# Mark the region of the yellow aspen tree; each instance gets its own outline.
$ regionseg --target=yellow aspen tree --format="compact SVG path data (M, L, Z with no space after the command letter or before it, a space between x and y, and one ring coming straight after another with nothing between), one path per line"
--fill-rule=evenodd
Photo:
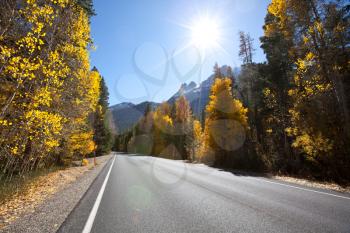
M54 23L58 16L58 10L65 7L68 1L32 1L22 2L14 13L16 20L22 24L10 24L7 32L1 38L0 50L1 82L1 97L4 101L0 105L0 119L10 123L12 127L1 127L0 143L2 151L1 155L6 157L6 172L17 168L20 172L29 170L38 165L42 160L46 159L47 155L59 146L59 141L64 117L52 108L53 98L59 91L63 79L69 71L66 66L62 63L62 59L47 42L49 38L49 32L53 31ZM2 87L8 89L3 91ZM20 29L21 25L25 28Z
M204 140L203 135L201 122L197 120L194 120L193 123L193 139L191 147L191 154L192 160L196 161L201 160L202 155L203 157L203 152L204 146L203 148Z
M191 151L193 136L193 128L192 126L193 122L193 118L190 105L185 96L180 96L175 102L175 112L174 121L173 138L172 140L175 144L179 153L184 160L190 159L190 155Z
M289 53L296 67L293 79L294 87L289 90L289 95L293 101L289 111L291 118L291 125L284 130L292 137L293 141L292 145L301 156L305 157L306 161L318 165L327 177L333 173L333 178L337 178L338 174L349 177L350 174L344 165L349 163L348 156L350 149L348 142L350 138L350 126L349 103L350 99L346 93L350 86L346 79L349 75L348 54L346 47L348 40L347 32L349 27L346 10L347 6L346 1L332 1L326 2L319 0L301 2L296 0L283 1L279 0L273 0L268 9L269 13L278 19L278 26L285 34L293 39L294 46L290 49Z
M216 78L211 89L210 100L206 108L206 112L205 131L204 138L207 150L212 150L215 154L215 163L218 165L223 165L225 159L232 151L237 149L237 143L243 143L245 135L245 130L248 126L247 119L247 109L243 107L242 103L238 100L233 98L231 90L231 80L227 78L220 79Z
M9 3L8 7L13 7L13 17L5 19L20 23L8 23L5 28L1 27L0 46L0 142L1 156L5 157L0 165L7 174L15 171L24 172L49 162L57 160L53 155L60 157L66 153L66 145L69 144L76 148L80 146L80 154L91 153L91 145L93 132L88 119L91 112L95 110L99 94L99 76L90 72L89 55L88 50L91 43L89 20L87 14L75 1L61 0L30 0L21 2L15 6ZM74 139L74 135L80 135L85 140L70 144L69 139Z
M153 115L154 119L153 144L153 148L152 150L154 155L160 155L169 145L169 138L172 134L173 130L173 120L171 117L171 109L169 104L165 102L164 102L156 109Z

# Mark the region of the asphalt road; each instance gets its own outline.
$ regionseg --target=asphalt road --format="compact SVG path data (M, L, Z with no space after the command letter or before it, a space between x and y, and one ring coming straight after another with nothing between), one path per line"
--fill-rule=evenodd
M238 175L198 164L187 164L182 162L143 156L123 155L117 155L112 167L112 159L106 166L58 232L83 232L85 226L85 232L107 233L147 232L274 232L350 232L350 196L346 194L311 188L260 177ZM92 225L91 229L86 229L87 221ZM101 197L100 202L96 202L99 192ZM97 210L95 215L91 214L93 209ZM105 183L104 193L101 191Z

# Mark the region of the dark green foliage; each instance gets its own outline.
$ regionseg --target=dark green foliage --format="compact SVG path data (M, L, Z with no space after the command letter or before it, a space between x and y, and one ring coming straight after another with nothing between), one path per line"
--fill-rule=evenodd
M261 119L261 125L263 130L263 135L261 137L261 141L264 146L262 153L271 154L268 163L275 169L285 169L290 170L287 165L291 163L291 144L285 130L290 123L288 110L291 105L291 101L288 92L292 84L293 66L293 62L289 52L293 45L293 41L285 37L281 31L275 30L268 35L260 38L261 43L261 47L266 55L267 63L260 67L259 74L264 80L263 88L267 88L271 93L272 99L267 99L267 96L261 95L262 105L260 109ZM278 19L272 15L268 13L265 19L265 25L277 23ZM269 129L273 129L273 132L267 134L264 131ZM266 26L263 27L266 31Z
M103 77L101 77L101 82L100 84L101 88L99 100L97 109L94 115L94 140L97 147L96 150L96 156L100 156L110 151L112 144L112 134L109 125L108 119L108 115L107 113L109 104L108 101L109 96L108 89L106 85ZM98 70L94 67L93 71L97 71Z
M117 134L114 138L113 148L112 146L113 151L122 152L128 152L128 145L130 141L133 136L133 130L130 130L122 134L118 135Z
M85 10L89 17L96 15L95 11L93 7L93 0L77 0L77 4L79 5Z

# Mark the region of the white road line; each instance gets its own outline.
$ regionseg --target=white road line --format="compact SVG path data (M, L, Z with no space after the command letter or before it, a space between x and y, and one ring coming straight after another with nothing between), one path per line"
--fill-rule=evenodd
M285 184L280 183L266 180L264 179L255 178L251 177L251 179L254 179L259 181L263 181L269 183L275 184L288 187L297 189L301 190L308 191L320 194L332 196L336 197L350 200L350 197L347 197L339 195L323 192L310 189L298 187L296 186Z
M82 233L90 233L94 221L101 201L104 193L105 188L111 172L112 168L114 164L115 158L117 156L114 156L113 160L108 172L101 188L99 192L93 207L83 229Z

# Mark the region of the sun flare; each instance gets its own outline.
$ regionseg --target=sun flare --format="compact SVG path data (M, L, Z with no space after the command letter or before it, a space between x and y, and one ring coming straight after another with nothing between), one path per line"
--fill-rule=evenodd
M194 22L190 28L191 30L191 43L198 48L202 50L210 49L211 48L216 47L219 43L220 37L220 33L219 26L218 22L214 19L206 17L205 17L198 19Z

